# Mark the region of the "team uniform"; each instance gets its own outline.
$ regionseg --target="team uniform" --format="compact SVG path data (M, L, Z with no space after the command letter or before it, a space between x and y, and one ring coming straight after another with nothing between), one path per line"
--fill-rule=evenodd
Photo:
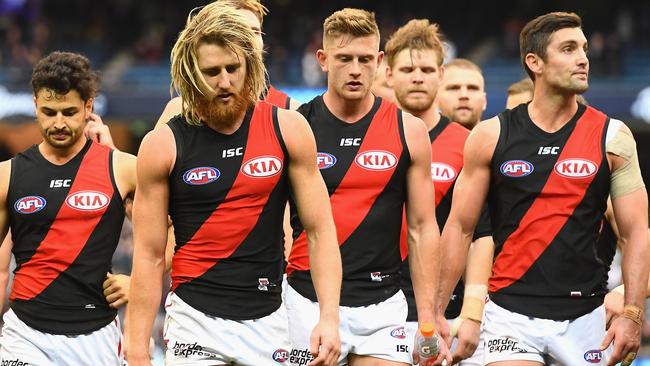
M124 218L124 206L113 175L113 154L110 149L89 140L78 154L66 164L56 165L45 159L36 145L16 156L12 161L10 182L7 200L9 204L9 223L14 244L12 251L17 265L10 297L10 309L4 316L0 353L2 364L25 365L121 365L123 361L120 327L115 309L110 308L104 296L102 284L111 267L112 256L117 246Z
M490 303L486 304L484 322L486 363L504 360L526 360L566 365L604 364L611 350L600 352L599 347L605 335L605 312L603 304L606 288L607 275L616 247L611 241L598 241L610 185L610 172L606 156L606 144L623 124L590 107L579 105L576 115L563 127L552 134L544 131L532 123L525 104L499 114L501 130L491 164L491 178L488 201L493 227L496 250L492 276L489 282Z
M463 151L465 142L469 134L469 130L457 123L452 122L442 115L437 125L429 131L432 152L431 173L435 191L436 218L441 230L448 219L451 208L453 189L456 180L463 166ZM402 264L400 270L400 278L401 288L405 295L408 303L408 312L406 330L409 347L414 344L414 338L418 328L418 318L414 292L412 284L408 262L408 248L406 238L407 231L405 221L402 228L401 244ZM445 317L451 321L460 315L463 300L464 290L463 282L459 281L450 299L449 304L445 312ZM474 240L482 237L491 235L489 217L485 209L474 233ZM470 360L465 360L460 364L470 364ZM482 360L471 364L482 364Z
M286 311L282 305L281 294L283 266L282 218L288 195L286 165L288 156L278 125L277 108L265 102L259 102L247 112L240 128L231 135L224 135L204 125L196 126L187 124L181 115L168 122L176 142L176 160L169 178L170 195L169 211L174 227L176 246L172 264L172 289L166 304L167 313L164 336L167 345L166 365L207 365L236 363L240 365L284 365L289 351Z
M406 173L411 161L404 135L402 113L394 104L376 98L371 111L359 121L350 124L340 120L328 110L321 95L298 109L309 122L314 133L318 149L318 163L329 193L342 258L343 274L340 305L340 327L342 348L339 364L345 364L348 353L410 363L404 327L407 311L406 301L400 288L398 271L401 263L399 241L406 186ZM315 290L311 279L306 234L292 206L292 222L294 241L287 268L289 287L285 296L294 358L290 362L294 365L304 365L312 357L309 353L309 341L311 330L318 320L319 312Z
M262 99L267 102L279 108L290 109L290 105L291 99L287 94L277 89L269 84L266 94Z

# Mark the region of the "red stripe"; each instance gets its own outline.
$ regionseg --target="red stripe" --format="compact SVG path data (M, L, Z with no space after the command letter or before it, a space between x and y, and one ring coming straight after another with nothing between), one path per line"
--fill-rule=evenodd
M493 266L493 274L489 282L491 292L495 292L511 285L523 276L552 242L584 197L596 174L586 178L576 179L561 177L553 168L545 185L537 198L521 220L519 226L506 240L501 251L498 255ZM579 119L575 128L558 159L558 162L568 158L580 158L592 160L599 168L603 158L601 142L606 118L602 113L588 107L583 116Z
M16 299L27 300L34 298L44 290L63 272L73 263L83 249L86 243L109 206L114 193L110 172L109 156L110 150L103 146L92 143L82 160L74 181L69 191L68 196L80 191L99 191L110 197L109 203L104 207L95 211L81 211L73 208L63 202L47 234L29 261L23 264L16 273L10 298L12 300Z
M350 235L361 223L378 197L385 188L397 167L397 163L390 169L386 170L370 171L361 167L353 161L344 177L334 193L330 197L334 221L337 229L337 236L339 245L343 245ZM398 163L403 149L399 130L396 105L383 101L372 120L360 147L357 156L364 152L374 150L381 150L393 153ZM309 270L309 261L306 234L304 230L294 241L289 259L287 273L291 274L294 270Z
M270 84L264 101L273 105L279 108L287 108L287 102L288 98L289 98L287 94L275 88Z
M257 178L248 176L242 173L240 168L238 175L224 200L196 232L193 237L176 252L173 258L172 277L174 290L179 284L191 281L201 276L221 260L230 257L254 228L271 193L277 184L282 174L277 174L264 178ZM256 107L250 122L250 128L242 164L254 158L265 156L276 156L284 166L283 152L274 130L272 114L272 107L269 103L259 102Z

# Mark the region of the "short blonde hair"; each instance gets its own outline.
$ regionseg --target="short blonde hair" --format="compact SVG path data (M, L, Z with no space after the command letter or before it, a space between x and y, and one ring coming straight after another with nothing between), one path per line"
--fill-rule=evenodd
M529 78L527 77L523 79L510 85L507 91L507 95L511 95L518 94L526 92L530 93L532 95L534 91L534 86L533 81Z
M397 55L404 50L432 50L438 55L438 66L442 65L445 55L443 45L438 31L439 27L436 23L431 23L426 19L414 19L398 29L390 38L386 44L385 49L386 58L389 66L393 67Z
M201 44L214 44L225 48L244 58L246 66L246 74L242 96L249 105L256 103L266 88L266 69L262 61L262 53L259 48L256 36L246 22L245 18L234 8L223 0L219 0L206 6L190 19L184 30L180 34L171 52L171 91L176 90L183 100L183 115L189 124L199 124L200 120L195 111L196 101L201 98L210 98L214 95L214 91L206 82L199 68L197 50Z
M325 19L323 26L323 45L325 46L327 40L345 35L349 35L353 37L362 37L376 35L379 42L380 33L376 22L374 13L366 10L353 8L345 8L335 12Z
M464 69L477 71L478 73L482 75L482 69L475 63L467 59L461 58L457 58L445 64L445 69L449 69L454 67Z

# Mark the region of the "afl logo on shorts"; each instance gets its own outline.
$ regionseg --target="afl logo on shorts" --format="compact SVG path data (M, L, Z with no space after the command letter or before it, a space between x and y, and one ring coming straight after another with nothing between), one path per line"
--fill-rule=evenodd
M289 353L287 350L281 349L277 349L273 354L273 360L279 363L282 363L287 361L289 357Z
M31 214L39 211L43 209L46 205L46 201L43 197L37 196L29 196L18 199L15 203L14 207L17 212L23 214Z
M597 172L598 168L596 164L590 160L582 159L565 159L555 164L555 171L560 175L569 178L584 178L589 177L593 175Z
M405 339L406 337L406 332L403 326L400 327L396 328L391 331L390 334L393 338L401 339Z
M510 177L516 178L523 177L529 175L533 172L534 168L533 164L527 161L523 160L510 160L505 162L500 166L500 170L503 175Z
M241 172L245 175L249 177L256 178L264 178L273 176L279 173L282 169L282 162L279 158L272 156L263 156L261 157L253 158L244 163L241 168Z
M327 169L335 165L337 161L336 157L333 155L328 153L322 152L318 152L317 157L317 164L319 169Z
M455 179L457 174L455 170L449 165L443 163L435 162L431 162L431 173L433 181L444 182L449 182Z
M93 191L81 191L70 195L66 199L66 205L72 208L83 211L94 211L99 210L105 207L109 204L110 199L107 195L101 192Z
M397 159L395 155L389 152L377 150L369 150L371 151L366 151L357 155L355 159L355 163L361 167L368 170L379 171L383 171L391 169L397 165Z
M584 358L586 362L593 363L600 363L602 360L602 354L600 350L589 350L584 354Z
M186 184L193 185L203 185L208 184L216 180L220 177L220 172L218 169L211 167L197 167L189 170L184 173L183 179Z

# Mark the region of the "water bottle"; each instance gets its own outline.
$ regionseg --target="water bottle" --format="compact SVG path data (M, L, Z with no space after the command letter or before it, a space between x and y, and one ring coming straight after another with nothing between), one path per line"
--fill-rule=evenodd
M423 323L416 338L416 344L418 355L420 359L419 365L425 365L427 360L434 360L437 358L439 351L439 338L437 334L435 334L435 326L431 323Z

